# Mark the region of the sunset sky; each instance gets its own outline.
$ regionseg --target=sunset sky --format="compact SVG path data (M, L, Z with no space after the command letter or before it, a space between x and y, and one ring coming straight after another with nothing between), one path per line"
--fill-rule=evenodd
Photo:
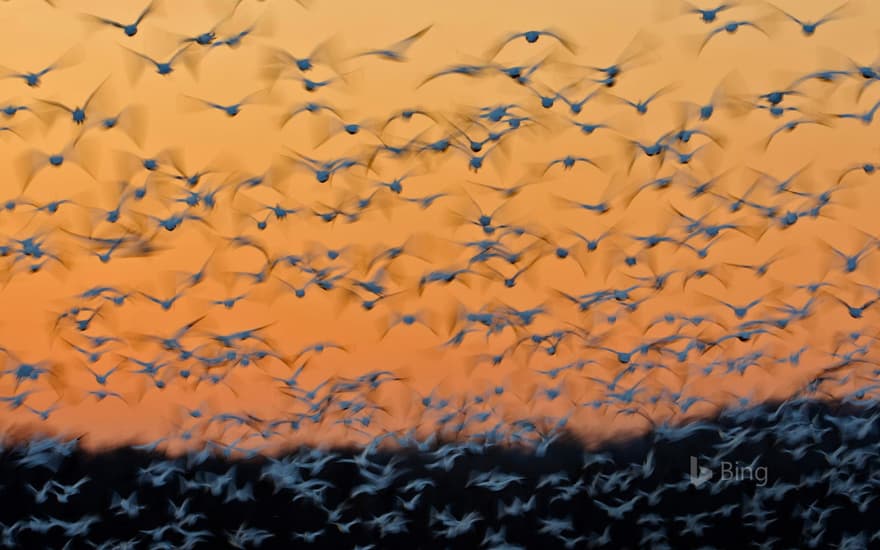
M669 329L647 326L665 312L715 316L725 328L709 323L682 333L717 339L739 321L714 298L738 305L768 295L747 318L766 316L783 303L802 307L810 295L794 287L825 278L834 285L818 295L814 314L788 328L747 342L731 341L685 362L654 352L642 360L665 361L644 382L652 395L664 390L707 398L684 414L662 404L643 403L642 412L656 421L711 413L735 396L787 397L832 362L838 335L854 329L876 334L877 309L856 320L828 293L858 305L878 295L858 284L878 285L878 255L869 253L857 272L845 275L829 245L853 254L880 232L876 185L868 174L851 173L821 216L782 230L751 210L733 214L717 197L692 198L682 186L640 192L630 204L600 215L563 207L560 197L582 202L619 201L644 183L685 170L668 159L661 168L640 156L627 171L627 138L649 143L678 126L685 102L704 104L723 80L738 107L722 110L702 127L722 140L693 139L707 148L685 169L697 179L722 175L719 192L737 195L746 191L761 171L782 179L807 166L792 188L807 194L830 189L846 167L879 160L876 127L830 114L868 111L880 98L880 88L847 76L840 84L806 81L786 103L801 110L778 119L743 104L760 94L786 87L803 74L878 62L880 39L872 25L880 16L880 6L865 1L808 37L766 4L747 1L721 18L757 21L771 36L747 28L717 35L697 54L701 39L715 26L678 10L678 2L548 2L536 11L534 2L311 2L245 0L217 30L218 37L255 25L240 47L194 48L196 73L181 65L164 78L125 48L163 59L172 55L181 36L204 32L234 8L231 2L165 2L130 39L114 28L92 24L81 12L127 22L143 9L142 2L60 1L57 12L36 1L0 5L0 65L14 72L43 68L65 55L76 62L45 75L39 88L28 88L20 78L0 78L0 101L34 108L1 121L17 132L0 134L0 203L22 197L38 205L63 198L73 201L51 215L26 205L0 213L0 243L44 234L47 248L61 258L34 275L12 257L0 259L0 345L10 352L3 369L14 369L16 361L51 363L52 379L17 383L12 373L0 377L0 397L34 389L26 403L37 410L60 404L45 422L26 408L0 408L0 424L7 433L41 428L81 436L92 446L144 442L196 425L183 408L208 403L212 413L247 413L267 420L300 411L272 377L286 378L305 363L299 382L306 389L384 369L399 377L367 398L381 406L367 432L433 428L431 415L422 418L420 400L433 392L464 403L500 384L509 390L482 406L508 420L570 415L567 426L590 442L650 426L646 419L611 406L598 411L581 404L602 397L604 388L589 377L611 380L623 367L611 354L566 338L554 356L521 348L497 367L476 358L498 353L529 333L468 334L461 346L442 346L464 325L458 315L488 305L547 309L527 330L538 333L577 328L615 349L629 349ZM301 113L281 127L284 115L308 101L331 105L348 121L383 121L403 108L419 108L437 116L391 122L381 136L388 145L435 141L482 106L513 105L534 121L502 141L477 174L468 170L468 157L461 151L399 159L380 154L368 173L362 166L338 173L325 185L281 156L299 154L323 160L356 156L380 143L374 135L331 134L340 123L330 114ZM235 183L273 168L278 189L219 190L215 210L193 208L206 222L188 220L172 233L155 229L153 218L185 210L179 185L159 177L149 198L129 205L128 222L146 236L155 230L158 254L100 262L83 237L118 237L121 232L100 218L119 201L119 181L140 185L148 175L132 163L133 155L168 157L170 151L190 172L212 167L199 190ZM230 248L228 239L242 234L257 239L272 257L341 249L337 261L317 256L316 265L338 265L348 279L369 280L365 265L380 251L410 240L425 258L403 257L390 264L388 287L398 293L365 312L349 291L312 289L298 299L278 279L301 286L305 276L280 266L266 284L254 285L232 273L259 270L265 259L255 248ZM448 285L429 285L420 293L419 280L428 271L462 268L475 250L461 244L486 238L476 226L460 220L474 214L474 203L505 223L520 225L543 237L516 240L518 250L535 242L536 264L510 289L501 277L469 276ZM209 342L209 335L256 328L279 356L229 370L227 384L194 383L178 376L185 363L141 335L165 335L204 315L188 337L193 345ZM521 39L504 47L493 62L507 67L545 62L534 77L541 88L581 98L596 88L603 89L575 119L611 126L587 136L577 129L564 102L544 110L529 89L504 76L424 78L453 65L487 63L486 54L511 32L548 28L572 41L574 54L546 36L531 45ZM94 370L124 365L106 387L127 398L97 401L85 392L99 388L72 344L86 346L85 336L56 317L73 306L101 303L77 298L85 289L107 285L132 293L122 308L105 301L88 334L118 337ZM65 113L53 120L43 99L77 106L103 82L92 108L105 117L136 105L145 118L132 134L86 126L71 163L42 168L26 181L35 152L56 153L78 132ZM637 310L611 325L606 318L620 309L613 301L584 314L560 296L636 285L655 272L719 266L721 277L683 283L680 272ZM621 258L640 247L626 235L680 234L685 223L673 211L746 228L725 233L703 261L686 247L664 244L645 252L641 265L627 269ZM275 80L264 70L272 47L301 57L326 40L341 80L310 94L289 70ZM376 183L403 176L405 198L447 193L427 210L388 195L355 223L319 221L309 209L348 208ZM364 443L365 437L332 420L269 440L269 447L299 442ZM761 358L762 367L725 375L723 362L710 377L699 372L712 361L756 351L779 358L807 347L798 367ZM567 231L596 236L608 228L616 233L582 264L553 257L552 249L578 243ZM589 67L604 67L641 46L641 51L610 91L592 83ZM355 53L385 47L430 25L400 63ZM193 273L208 262L207 278L166 311L138 293L167 298L183 290L181 273ZM275 203L303 212L259 232L250 214ZM125 358L169 361L159 390ZM231 118L190 98L230 105L261 89L263 98ZM808 18L819 18L836 5L812 0L776 4ZM669 86L642 117L609 94L637 101ZM779 124L800 117L821 120L775 137L765 150L764 141ZM597 361L552 380L538 372L579 360ZM542 174L549 161L567 155L586 156L600 165L554 166ZM384 334L395 314L422 314L430 325L396 326ZM781 255L764 278L724 263L758 264ZM535 181L507 201L478 183L506 187ZM299 351L321 341L345 347L298 358ZM244 431L212 427L204 435L231 440ZM322 65L306 75L315 81L337 77L333 69ZM535 395L559 383L564 394L551 402ZM782 201L762 187L750 199L766 204ZM246 293L247 297L228 310L211 302ZM863 382L856 374L835 389L841 393ZM646 375L637 371L620 379L625 388ZM786 193L785 208L809 202ZM518 268L491 263L508 278Z

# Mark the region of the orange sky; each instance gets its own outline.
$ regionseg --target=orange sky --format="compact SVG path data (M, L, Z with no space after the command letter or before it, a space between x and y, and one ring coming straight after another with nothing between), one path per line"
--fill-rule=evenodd
M197 390L175 383L132 404L77 398L95 382L63 339L83 342L69 327L53 331L54 315L76 303L72 296L98 283L170 296L173 272L197 270L213 253L218 271L168 312L136 296L122 309L103 308L94 332L119 336L166 332L207 313L200 330L223 332L272 323L264 332L287 357L320 339L344 343L349 352L330 351L310 361L300 381L310 388L332 375L349 377L384 368L407 377L376 396L388 409L379 429L398 429L412 425L412 391L425 395L439 384L453 395L472 395L508 378L523 398L507 395L496 404L510 418L558 413L559 409L527 399L533 387L548 382L534 372L581 358L599 359L598 377L613 376L616 363L605 353L565 346L556 357L513 358L499 367L470 368L474 355L497 352L511 343L510 332L489 342L474 334L459 349L437 349L452 333L435 335L421 327L397 327L382 339L383 324L393 311L426 311L447 318L459 302L473 309L498 300L520 309L544 303L553 314L537 322L534 330L552 330L570 323L587 328L594 321L555 299L554 289L577 294L626 284L648 272L606 267L610 254L590 262L585 275L575 264L546 258L513 290L498 281L433 288L363 313L355 303L340 310L340 297L313 293L299 301L274 282L227 312L209 302L248 290L241 279L233 286L222 272L256 270L261 260L255 250L225 250L221 236L257 235L274 254L303 253L313 243L350 248L351 266L366 248L396 245L411 234L430 233L447 244L434 247L431 265L408 257L395 263L396 286L412 289L426 270L461 265L466 255L449 242L481 239L476 228L452 227L450 214L466 207L465 189L486 211L497 207L499 198L467 182L501 185L521 180L533 167L570 153L604 160L601 170L581 165L566 173L557 167L511 202L504 215L562 240L565 227L593 235L608 227L637 234L668 231L671 204L694 215L717 209L710 219L756 223L754 215L731 216L709 199L692 200L681 190L641 193L629 207L601 218L559 208L554 195L596 203L608 186L630 187L671 172L654 173L643 158L626 174L615 134L584 136L570 124L564 106L541 111L528 91L501 76L479 79L452 76L415 87L428 74L454 64L477 63L496 40L515 30L553 27L579 46L573 55L547 42L510 44L497 58L498 63L529 65L552 53L550 68L537 74L545 85L559 88L587 74L574 65L609 65L641 30L657 39L646 64L627 74L613 92L634 100L668 84L675 87L642 118L609 100L587 104L579 121L607 121L621 136L651 141L675 124L678 101L703 101L722 78L734 72L750 93L783 86L796 76L851 57L864 63L878 55L878 42L870 30L880 7L864 3L860 16L832 22L807 39L790 24L775 24L771 39L746 31L717 37L696 57L690 45L710 27L689 16L663 18L640 3L552 2L538 9L529 2L446 2L430 6L400 1L315 3L308 11L295 2L245 2L218 34L240 30L258 18L264 34L236 49L216 48L205 55L195 76L181 68L165 79L147 68L135 83L129 78L132 59L119 45L160 57L171 54L174 34L201 32L221 16L200 2L169 4L131 40L112 28L93 29L72 15L78 10L126 20L143 8L140 2L62 2L56 12L38 2L5 4L0 11L0 65L19 70L47 65L73 45L82 48L82 62L46 76L42 87L30 90L18 79L0 79L0 99L28 103L37 98L76 103L109 75L107 91L97 107L111 113L129 104L143 105L149 121L142 150L120 133L92 131L82 142L82 156L92 175L70 165L38 172L24 194L37 203L68 197L78 205L53 216L0 212L0 234L15 239L46 228L52 248L63 254L67 266L31 276L14 271L0 294L0 344L25 360L52 360L63 382L62 408L48 419L49 428L87 434L93 444L157 437L175 423L181 402L191 407L209 399L219 411L247 411L268 419L291 407L269 376L289 376L290 368L273 361L230 374L237 397L224 387ZM170 248L155 257L115 259L104 266L58 227L77 233L97 232L87 207L112 208L122 151L149 154L176 147L191 171L219 159L221 167L241 173L262 173L282 147L322 159L354 154L375 139L342 135L314 148L329 118L304 113L279 130L283 111L309 100L330 103L352 120L383 119L400 108L417 106L448 117L482 105L519 104L541 124L514 135L478 174L468 173L465 155L451 152L437 162L378 160L370 177L387 180L410 172L404 196L451 193L427 211L397 202L387 217L377 211L352 224L294 219L259 233L237 213L258 201L296 206L337 204L370 185L358 172L338 176L322 187L307 172L295 171L281 184L285 197L267 189L249 192L250 202L223 193L207 228L191 222L155 241ZM784 134L764 152L758 144L781 122L754 111L743 118L721 113L708 127L725 137L724 148L694 173L703 178L732 169L725 190L741 193L752 181L749 167L784 177L810 161L811 189L825 189L844 166L876 159L876 127L845 120ZM791 288L820 276L828 254L817 238L849 251L858 248L857 229L878 234L873 184L841 192L847 208L828 209L831 218L803 222L785 232L770 228L757 243L738 233L713 247L709 262L761 262L785 246L788 256L773 269L772 278L784 286L776 300L802 304L806 295ZM689 391L718 401L730 393L785 394L827 362L835 332L851 327L870 327L876 312L856 323L832 300L824 300L818 315L782 338L770 337L713 351L704 362L724 354L765 348L779 355L810 346L801 368L696 379ZM433 28L412 47L404 64L368 57L339 62L347 82L310 95L294 80L277 80L269 104L246 106L238 117L185 108L185 94L227 104L267 85L259 70L270 45L301 55L332 36L341 55L389 44L431 23ZM709 280L689 284L685 292L670 288L612 329L604 345L630 347L642 337L645 325L663 311L712 312L729 321L729 312L701 295L707 294L733 302L749 301L771 287L736 269L728 270L727 287ZM56 151L72 138L71 123L62 117L48 128L24 112L8 123L24 136L0 135L0 199L11 199L21 192L20 160L29 150ZM856 81L834 88L810 82L796 101L807 114L869 109L880 87L870 88L856 104ZM626 418L580 410L569 425L588 438L620 433ZM416 120L388 127L389 143L439 138L442 132ZM871 257L860 276L838 277L839 295L854 303L868 299L854 283L871 281ZM601 390L581 373L566 376L571 400L586 401ZM147 345L118 348L97 366L110 369L124 354L152 360L161 350ZM659 270L695 268L692 253L658 254ZM319 432L289 436L335 441L353 436L339 426L326 426ZM30 412L0 410L0 424L40 423ZM814 1L785 4L808 17L821 17L827 3ZM676 375L652 374L651 388L679 391ZM125 392L138 388L139 376L121 372L114 388ZM49 385L27 402L43 409L57 398ZM135 207L159 217L173 211L156 202ZM0 396L14 393L13 379L0 379ZM763 12L759 6L737 8L742 18ZM321 67L308 76L319 80L333 74Z

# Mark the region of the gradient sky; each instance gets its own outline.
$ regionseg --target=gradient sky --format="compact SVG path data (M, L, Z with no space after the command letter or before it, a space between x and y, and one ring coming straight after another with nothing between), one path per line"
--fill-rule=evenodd
M462 265L466 251L453 242L481 238L476 228L456 226L454 213L467 212L470 194L485 211L502 203L467 181L509 186L554 158L573 153L600 160L601 169L580 165L565 173L557 166L505 207L505 219L526 224L568 245L565 227L592 235L612 226L621 233L664 233L676 222L670 204L695 216L762 226L757 215L730 215L714 199L689 199L683 190L641 193L628 207L599 218L560 207L554 196L590 202L672 172L667 165L658 173L642 158L626 174L621 136L652 141L675 125L681 101L703 102L729 74L743 96L782 87L809 71L845 67L849 57L865 64L880 55L876 29L880 6L865 2L807 39L789 20L763 21L772 37L745 29L716 37L697 57L694 46L713 27L660 2L502 2L314 2L307 10L295 1L245 2L217 33L235 32L256 21L256 36L237 49L216 48L203 56L196 75L181 68L165 79L146 67L137 79L135 59L121 45L157 57L171 55L177 35L201 33L225 12L208 2L166 3L159 15L147 17L138 36L128 40L116 29L86 24L79 11L124 20L138 14L144 3L106 1L60 2L57 12L38 2L13 2L0 7L0 65L18 71L45 66L75 46L81 61L47 76L41 88L29 89L17 78L0 79L0 99L28 103L40 98L75 104L108 78L95 107L106 114L136 104L148 115L142 144L116 132L89 131L78 152L91 173L72 165L42 170L28 184L23 196L37 203L68 197L77 204L53 216L0 212L0 235L15 239L43 230L66 264L35 275L21 274L7 259L8 280L0 293L0 344L26 361L51 360L59 380L54 389L44 384L28 403L43 409L59 398L63 407L46 422L50 429L88 435L92 444L154 439L182 420L179 406L211 401L214 411L247 411L262 418L274 418L291 407L270 376L288 376L291 369L277 360L231 372L229 389L172 384L163 391L142 388L143 377L122 372L114 389L140 396L130 404L81 397L95 382L63 339L83 343L69 327L54 328L55 315L78 302L72 296L103 283L165 296L175 293L175 273L196 270L211 256L214 269L209 280L167 313L138 296L120 310L104 307L94 332L124 336L166 333L208 312L198 331L222 332L264 325L275 349L287 356L318 340L344 343L348 352L329 351L310 360L300 382L310 388L331 376L349 377L384 368L406 378L373 396L387 408L377 429L402 429L418 422L416 398L439 388L451 395L473 395L505 381L515 390L495 404L509 418L576 412L569 426L588 439L617 434L646 421L570 405L601 396L601 388L584 376L612 377L620 366L606 353L565 345L556 356L513 357L498 367L472 366L475 355L497 352L514 341L510 332L489 342L475 334L459 348L441 348L459 303L472 308L499 301L520 309L544 304L552 314L532 327L538 331L574 325L607 334L604 346L632 347L644 337L646 325L664 311L711 312L732 323L729 312L706 295L740 304L775 288L774 302L803 303L806 295L791 288L830 273L838 295L854 304L870 298L856 284L876 282L876 258L869 258L860 272L842 279L823 241L850 252L861 247L859 231L879 234L874 183L859 173L846 181L866 183L841 192L825 217L784 230L770 228L757 242L744 234L727 235L712 251L707 263L758 263L781 251L785 254L768 279L759 280L745 270L726 269L723 284L711 279L669 289L612 328L592 314L582 315L556 298L555 289L576 294L630 283L648 270L623 271L614 253L591 259L583 273L576 264L544 257L514 290L494 280L430 288L420 297L411 291L370 313L343 301L345 295L312 293L299 301L273 282L227 312L209 302L248 290L226 273L258 269L261 259L255 250L227 250L222 239L243 233L256 236L274 253L302 253L314 246L347 247L345 259L355 266L367 251L395 245L410 235L430 235L429 262L406 258L394 264L395 286L412 290L425 270ZM306 171L292 171L276 191L258 188L246 198L223 195L208 227L188 223L155 242L169 248L156 256L100 262L67 233L105 235L88 207L113 207L119 180L145 176L125 172L125 152L148 155L175 148L189 170L212 164L243 175L263 172L285 149L324 159L355 154L378 141L368 136L337 136L315 148L333 117L304 113L279 129L285 110L309 100L328 102L350 120L383 120L398 109L417 106L452 119L479 106L509 103L522 106L538 123L512 136L478 174L469 173L463 153L409 161L379 159L370 178L390 179L409 172L404 195L420 197L437 191L453 194L426 211L396 201L387 215L373 211L354 225L297 218L259 233L244 215L259 201L295 207L339 204L372 185L357 171L320 186ZM877 159L876 127L845 120L795 130L762 149L762 141L781 121L754 110L746 114L720 113L707 127L726 139L692 169L705 178L728 171L723 189L741 193L754 181L753 168L782 178L810 163L799 190L826 190L844 167ZM497 63L527 65L549 57L539 80L553 90L580 81L571 94L584 95L592 89L582 67L610 65L639 36L653 37L642 64L626 75L612 92L633 100L672 85L643 118L608 98L589 103L578 120L608 122L616 132L585 137L569 121L564 106L542 111L528 90L503 77L445 77L417 87L426 76L453 64L481 62L487 50L509 33L532 28L554 28L578 46L573 55L551 41L510 43L496 58ZM785 396L828 363L837 332L873 326L874 311L858 322L828 298L813 317L784 334L733 345L651 377L651 388L680 392L683 374L725 354L757 349L781 356L808 345L802 366L692 379L687 391L718 403L731 395ZM0 135L0 200L18 197L24 184L20 167L33 151L56 152L75 135L64 116L48 126L26 112L7 122L23 136ZM345 83L310 95L293 79L267 80L261 70L270 46L302 56L328 38L333 41ZM869 108L877 101L880 85L857 97L859 83L850 79L837 87L810 81L792 101L808 116ZM566 405L537 404L530 395L549 381L535 372L578 359L598 359L593 371L565 377ZM388 45L428 25L434 25L399 64L371 57L345 59L350 53ZM194 110L185 95L228 104L271 85L271 101L247 106L234 120L215 110ZM390 124L384 136L389 143L438 139L443 133L426 120ZM380 338L393 311L426 311L438 320L436 335L423 327L398 327ZM659 270L695 268L692 253L658 249L653 260ZM97 366L103 371L130 354L146 360L160 355L157 346L118 347ZM28 410L0 410L0 422L8 431L41 423ZM777 3L810 19L835 7L826 1ZM333 442L355 437L341 426L324 426L320 431L289 436ZM773 10L753 1L722 19L758 17ZM133 208L159 217L179 208L153 200ZM13 378L0 379L2 396L15 392ZM321 67L308 76L319 81L334 74ZM711 413L713 404L700 404L690 414ZM648 414L661 418L671 411L647 407ZM210 187L224 182L223 175L207 179Z

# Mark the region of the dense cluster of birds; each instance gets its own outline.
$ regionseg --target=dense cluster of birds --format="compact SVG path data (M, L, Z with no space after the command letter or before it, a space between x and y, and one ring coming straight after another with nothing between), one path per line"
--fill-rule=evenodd
M880 531L866 519L878 511L877 406L828 408L805 398L766 406L733 408L716 418L682 426L668 425L631 445L592 452L573 442L555 442L548 454L537 457L509 451L501 444L401 438L402 452L384 453L376 444L357 450L303 447L283 456L231 462L201 450L175 458L129 450L89 456L77 448L77 442L42 437L5 449L0 458L3 499L17 503L0 511L0 546L7 548L287 548L303 545L333 548L401 548L422 547L511 549L544 546L559 548L872 548L880 538ZM697 480L688 473L689 453L696 453L702 467L714 474Z
M771 398L833 401L856 407L873 407L879 388L876 262L880 231L870 213L879 157L852 158L870 137L879 104L880 60L853 59L819 40L834 27L870 23L851 2L823 14L794 14L765 2L726 2L710 8L664 1L644 29L620 21L625 40L611 57L595 56L576 32L548 27L504 33L477 55L465 54L421 70L440 22L351 49L337 33L298 51L283 45L293 11L309 19L311 6L287 2L209 1L197 12L212 22L197 29L179 12L194 9L161 0L93 9L60 1L26 7L45 18L80 22L87 33L46 63L28 65L7 50L0 61L4 150L12 172L0 187L0 273L3 283L0 395L6 432L39 431L117 441L130 436L142 450L246 458L287 450L306 441L352 444L368 449L417 441L437 460L427 469L454 469L455 458L488 446L523 447L539 457L569 434L619 436L632 427L663 437L708 416L744 410ZM405 510L430 510L416 491L397 491L384 516L355 516L317 475L340 458L325 449L266 464L261 478L328 513L327 525L393 533L407 528ZM656 493L623 496L639 473L625 467L614 474L552 473L537 487L548 500L535 524L569 547L607 543L608 530L576 537L569 519L552 515L553 502L588 495L614 520L687 484L656 485ZM252 500L257 481L204 472L189 480L180 460L161 460L141 471L144 484L179 486L181 501L205 488L233 503ZM747 51L757 40L759 55L788 40L821 60L812 70L769 74L760 64L717 69L725 53ZM353 458L362 482L351 496L384 494L401 484L400 458L376 464ZM431 510L426 525L452 539L486 527L487 511ZM4 530L6 542L23 532L86 535L98 517L75 522L49 517L18 521ZM160 519L149 547L209 541L195 520ZM757 490L755 503L724 510L767 528L761 503L791 491L789 481ZM784 417L773 417L800 457L821 453L809 420L799 432ZM66 504L87 481L53 481L32 486L36 502ZM830 472L818 479L848 499L874 486ZM521 484L515 475L492 471L467 482L490 492ZM270 534L246 522L228 539L240 548L266 541ZM744 430L716 449L715 458L772 434ZM667 51L710 87L701 91L662 63ZM110 506L133 519L140 512L138 494L114 496ZM832 428L864 440L872 424L839 418ZM842 445L828 455L846 465L873 460ZM699 535L714 511L675 519ZM662 526L645 524L642 545L665 545ZM120 434L120 419L134 409L142 422ZM49 317L33 328L15 312L28 310ZM503 532L491 531L484 544L508 548ZM804 519L831 509L808 507ZM321 530L297 535L314 543ZM431 448L431 435L451 444Z

